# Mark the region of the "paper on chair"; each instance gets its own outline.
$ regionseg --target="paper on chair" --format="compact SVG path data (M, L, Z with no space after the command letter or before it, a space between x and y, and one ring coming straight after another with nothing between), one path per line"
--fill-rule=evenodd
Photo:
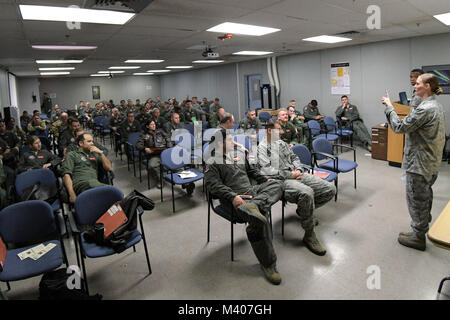
M190 171L183 171L178 173L177 173L180 177L180 178L184 179L197 177L197 176L194 172Z

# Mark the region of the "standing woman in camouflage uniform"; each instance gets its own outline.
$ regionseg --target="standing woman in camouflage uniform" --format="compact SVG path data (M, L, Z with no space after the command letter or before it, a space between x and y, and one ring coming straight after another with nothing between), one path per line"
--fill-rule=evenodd
M431 74L424 74L418 77L415 86L416 94L423 100L416 108L412 108L410 114L402 120L397 115L390 100L388 92L381 102L386 105L385 113L389 124L395 133L405 133L404 157L402 166L406 171L406 194L408 209L412 220L411 225L413 231L407 233L401 232L398 238L399 243L405 246L424 251L426 247L425 235L428 231L431 218L431 210L433 198L432 186L437 178L445 141L445 130L443 106L437 102L435 96L444 92L438 85L439 83L437 77Z

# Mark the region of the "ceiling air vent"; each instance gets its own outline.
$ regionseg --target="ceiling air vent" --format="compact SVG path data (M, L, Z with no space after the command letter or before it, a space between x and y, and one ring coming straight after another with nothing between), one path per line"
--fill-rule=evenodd
M84 8L93 9L99 9L110 10L130 12L135 13L139 13L150 4L154 1L152 0L123 0L119 1L111 0L87 0Z

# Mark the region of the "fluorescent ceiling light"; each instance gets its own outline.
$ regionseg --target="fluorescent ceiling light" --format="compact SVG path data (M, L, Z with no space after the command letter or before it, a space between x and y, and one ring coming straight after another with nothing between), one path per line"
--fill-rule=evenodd
M450 25L450 12L448 13L436 15L434 15L434 18L438 19L440 21L448 26Z
M112 73L110 74L119 73L123 73L126 71L121 70L123 71L98 71L99 74L108 74Z
M49 50L92 50L97 49L97 46L74 46L56 45L32 45L33 50L34 49Z
M70 74L70 72L41 72L40 75L65 75Z
M111 66L113 67L109 67L109 69L138 69L142 67L139 66Z
M126 60L125 63L160 63L166 61L164 60Z
M260 36L280 31L282 29L271 28L245 24L234 23L228 22L220 24L205 31L223 33L239 34L246 35Z
M322 35L320 36L319 36L303 39L303 41L307 41L325 43L336 43L340 42L349 41L353 39L343 37L333 36Z
M194 67L192 66L166 66L166 68L171 69L188 69Z
M82 60L36 60L36 63L41 64L58 64L75 63L81 63L84 61Z
M221 63L225 61L223 60L194 60L196 61L192 61L192 63L212 63L210 64L215 63Z
M96 77L106 77L110 75L108 74L92 74L89 76Z
M241 52L236 52L232 54L234 55L266 55L271 54L274 52L260 51L239 51Z
M147 72L155 73L164 72L169 72L172 70L148 70Z
M152 75L155 73L150 73L146 72L148 73L133 73L133 75Z
M79 22L88 23L111 24L122 25L129 21L135 14L133 13L129 13L106 10L98 10L78 8L45 6L29 5L19 5L19 6L23 20L59 21Z
M58 71L71 70L75 70L75 68L73 67L57 67L53 68L39 68L39 71Z

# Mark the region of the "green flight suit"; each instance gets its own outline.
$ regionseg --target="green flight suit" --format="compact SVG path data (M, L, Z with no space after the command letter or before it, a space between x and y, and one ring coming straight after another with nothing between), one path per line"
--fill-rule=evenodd
M120 131L122 143L123 143L127 142L129 134L135 132L140 132L141 130L141 125L139 121L135 119L131 125L126 119L120 126Z
M62 171L63 177L66 173L70 175L73 183L73 188L76 194L77 195L86 190L100 186L104 186L106 185L98 181L98 169L102 164L101 155L97 153L91 153L87 154L80 151L72 151L67 154L62 166Z
M282 131L283 129L283 134L280 136L281 140L282 140L288 144L293 144L293 145L301 143L298 141L301 141L301 137L299 138L297 131L295 127L292 123L288 121L285 125L281 124L281 121L280 123Z

